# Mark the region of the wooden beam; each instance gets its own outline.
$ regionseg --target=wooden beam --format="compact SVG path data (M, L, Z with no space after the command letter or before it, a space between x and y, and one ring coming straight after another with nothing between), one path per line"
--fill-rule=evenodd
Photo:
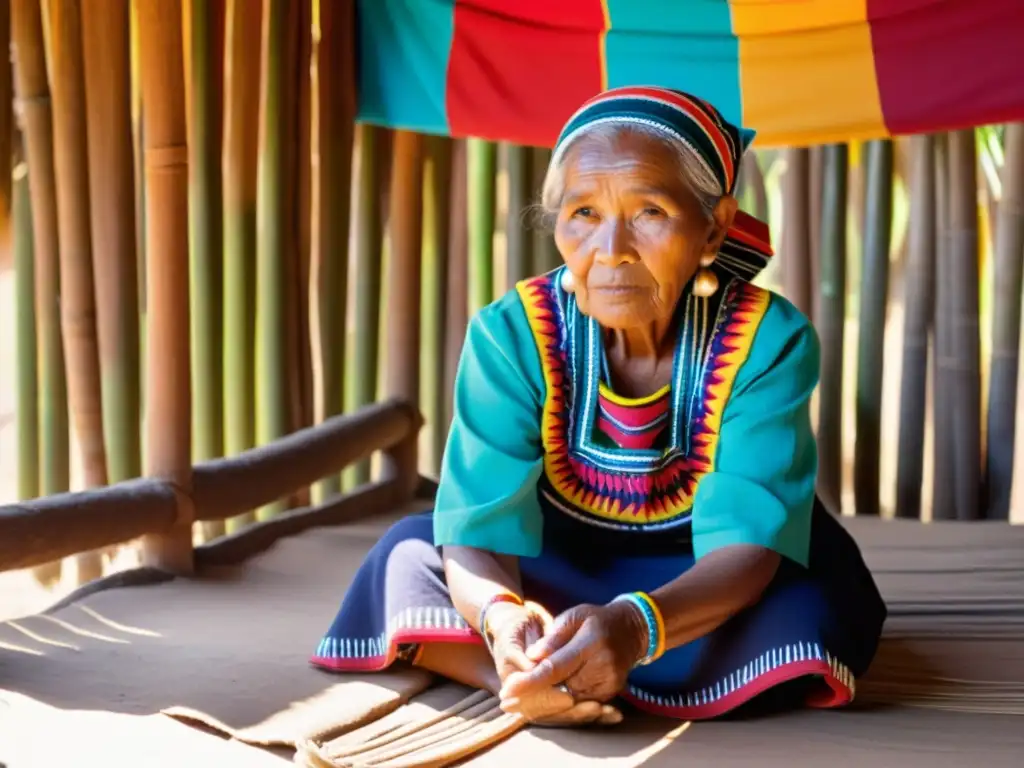
M337 416L268 444L237 455L202 463L195 467L193 481L196 518L200 520L224 519L283 497L300 487L310 484L380 450L387 450L411 438L414 443L423 419L413 405L399 401L388 401L367 407L355 413Z
M169 483L153 479L136 479L112 486L73 493L58 494L12 505L0 506L0 572L36 566L85 551L90 551L133 539L145 534L168 529L175 521L177 504L175 491Z

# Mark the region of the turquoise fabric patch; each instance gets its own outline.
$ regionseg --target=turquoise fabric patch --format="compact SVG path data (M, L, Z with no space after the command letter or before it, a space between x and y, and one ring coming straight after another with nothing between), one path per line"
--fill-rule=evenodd
M449 55L454 35L454 8L456 0L358 0L359 56L359 120L373 124L434 134L448 134L449 128L446 110L446 86Z
M726 0L683 2L676 0L607 0L611 26L605 40L606 64L609 88L633 85L654 85L677 89L703 98L715 106L726 120L736 125L742 125L742 108L740 86L739 42L732 31L730 10ZM658 19L657 32L650 31L652 18Z

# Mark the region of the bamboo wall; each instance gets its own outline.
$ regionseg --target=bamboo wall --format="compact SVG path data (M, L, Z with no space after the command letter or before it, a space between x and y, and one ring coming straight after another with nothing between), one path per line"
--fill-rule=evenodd
M82 469L78 487L94 488L147 474L191 493L192 464L238 454L390 396L418 403L428 422L420 441L420 470L436 474L451 411L452 382L468 317L523 277L559 264L551 238L530 225L547 157L545 149L431 137L355 124L352 1L283 0L9 0L13 72L0 73L0 88L14 89L0 111L0 138L11 136L12 185L0 185L0 201L13 234L18 286L18 495L25 500L70 490L73 451ZM823 340L822 381L816 401L823 498L836 511L947 519L1008 518L1014 492L1024 494L1024 476L1013 483L1024 221L1024 127L1011 126L995 134L970 131L902 140L757 153L744 160L741 205L772 222L780 256L762 281L778 288L814 319ZM149 560L175 566L197 540L210 540L296 506L322 503L376 475L366 461L226 521L181 517L173 534L143 540ZM904 313L898 424L883 416L883 384L894 297ZM883 443L898 442L894 503L883 501ZM102 572L104 555L92 551L72 560L80 581ZM910 201L901 226L893 222L900 200ZM39 578L54 579L58 567L40 567Z

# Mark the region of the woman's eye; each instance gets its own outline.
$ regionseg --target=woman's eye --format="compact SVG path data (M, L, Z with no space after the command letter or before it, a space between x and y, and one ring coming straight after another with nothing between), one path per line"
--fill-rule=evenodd
M594 215L594 211L591 207L585 206L581 206L574 210L572 216L574 218L592 218Z
M650 206L643 209L642 215L648 217L661 217L665 216L665 212L661 209L654 206Z

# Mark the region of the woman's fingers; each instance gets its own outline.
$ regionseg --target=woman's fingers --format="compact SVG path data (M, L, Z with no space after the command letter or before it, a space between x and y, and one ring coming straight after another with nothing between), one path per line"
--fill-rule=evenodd
M516 672L506 678L500 693L502 698L518 697L527 692L558 685L570 678L581 668L585 661L586 640L576 634L569 642L535 664L531 669L521 672Z
M600 703L591 701L585 701L576 704L566 711L546 717L532 719L531 723L546 727L567 727L578 726L600 722L602 715L602 707Z
M544 624L543 636L527 648L527 653L530 658L536 661L550 655L570 641L582 624L584 619L576 608L569 610L552 619L549 614Z

